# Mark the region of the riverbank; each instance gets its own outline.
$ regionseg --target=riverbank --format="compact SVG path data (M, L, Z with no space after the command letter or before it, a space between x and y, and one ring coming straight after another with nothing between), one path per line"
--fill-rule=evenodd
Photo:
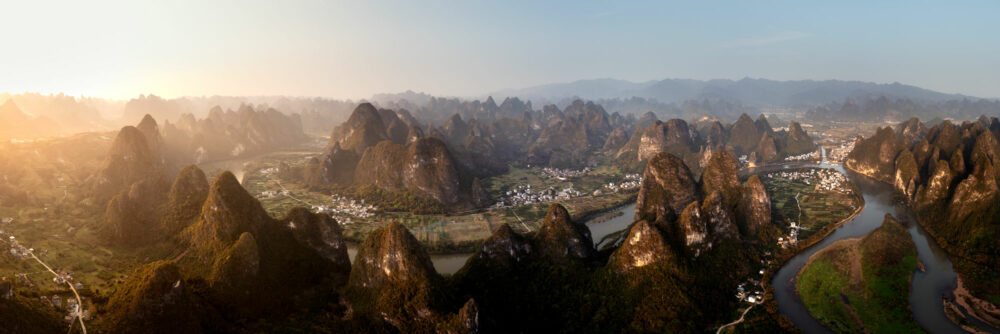
M822 241L827 237L846 223L854 220L862 212L863 212L866 206L863 196L859 196L860 204L851 215L841 220L836 223L825 226L821 231L814 234L808 238L799 242L794 246L783 251L778 254L776 263L780 263L779 268L785 264L793 257L805 250ZM810 258L815 255L814 253Z
M913 282L919 256L917 248L907 228L896 219L886 215L878 227L860 237L841 238L810 256L795 277L794 292L810 314L828 328L837 332L851 333L862 332L885 333L919 333L924 331L916 320L908 302L911 293L901 293L915 289Z
M579 213L575 215L571 213L571 220L578 222L583 222L587 224L604 222L603 221L591 222L594 218L600 217L603 214L624 208L636 202L637 200L637 191L636 193L621 200L617 201L606 207Z
M960 314L972 317L995 328L1000 328L1000 308L985 300L973 296L970 291L964 287L962 277L957 277L957 286L953 292L955 303L962 307L967 312L960 312Z

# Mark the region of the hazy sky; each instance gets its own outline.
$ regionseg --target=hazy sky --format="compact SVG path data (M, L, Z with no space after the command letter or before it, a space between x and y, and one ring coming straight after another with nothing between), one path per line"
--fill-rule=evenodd
M668 78L710 78L835 79L907 83L939 91L1000 98L1000 1L925 2L917 1L762 1L758 4L720 1L661 2L491 1L271 1L6 1L2 7L0 61L0 91L17 92L28 91L122 98L148 93L169 97L188 95L287 95L359 98L382 92L422 91L436 95L475 96L495 90L595 78L615 78L640 81Z

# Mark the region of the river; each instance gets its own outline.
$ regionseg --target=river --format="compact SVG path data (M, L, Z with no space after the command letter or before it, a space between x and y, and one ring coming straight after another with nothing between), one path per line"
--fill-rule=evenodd
M865 200L865 208L855 219L844 224L820 242L797 254L781 267L773 277L771 283L774 289L779 312L785 316L806 333L832 333L810 315L795 291L795 278L809 257L837 241L848 238L858 238L881 226L885 214L889 213L904 223L917 249L924 271L916 270L911 281L910 307L917 322L931 333L966 333L944 315L943 298L950 296L956 285L957 276L946 254L926 233L915 221L912 211L904 204L893 199L894 189L889 185L850 171L845 171L840 165L807 165L811 167L832 168L843 173L858 186ZM781 165L770 169L781 169ZM755 174L764 170L755 170ZM976 321L972 321L978 325L983 325Z

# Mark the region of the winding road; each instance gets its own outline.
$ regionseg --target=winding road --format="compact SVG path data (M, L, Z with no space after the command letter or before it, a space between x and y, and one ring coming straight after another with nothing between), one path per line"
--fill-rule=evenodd
M736 325L744 321L745 316L753 307L757 305L757 303L755 303L749 307L745 310L742 313L739 319L730 323L723 325L717 329L716 334L720 334L722 330L728 327Z
M79 321L83 334L87 333L86 327L83 319L81 315L81 311L83 307L82 300L78 292L75 288L69 281L65 281L65 283L71 290L74 294L77 301L77 308L74 313L74 317L79 320ZM44 267L57 278L62 277L53 270L45 263L38 258L32 251L27 252L40 264ZM72 323L70 324L71 328L72 328Z

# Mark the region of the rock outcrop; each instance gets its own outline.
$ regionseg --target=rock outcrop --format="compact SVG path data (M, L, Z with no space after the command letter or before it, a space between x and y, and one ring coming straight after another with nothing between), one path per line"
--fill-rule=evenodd
M686 249L691 250L695 256L699 255L702 251L711 247L708 239L709 235L708 216L703 212L699 202L693 201L683 210L677 220L678 244L683 245Z
M730 206L736 204L739 199L740 193L740 184L738 176L739 166L737 161L727 151L713 152L711 157L701 176L701 190L703 194L709 194L716 191L721 192L726 204Z
M696 185L690 171L681 159L669 153L660 152L649 160L638 195L636 207L636 220L644 219L650 221L656 221L660 219L673 220L688 204L697 199Z
M895 163L895 171L893 181L894 188L910 200L914 199L916 195L918 183L920 180L920 174L918 166L912 153L908 150L904 149L897 157Z
M627 236L621 247L613 253L608 262L608 266L617 273L626 273L637 268L658 264L669 264L676 260L676 255L662 232L652 224L644 220L640 220L631 227Z
M436 321L440 321L441 315L435 309L441 302L441 279L433 267L429 256L420 244L405 227L397 223L392 223L371 233L359 247L348 281L348 299L355 312L377 316L388 322L402 332L425 331L434 328Z
M903 148L894 131L889 127L878 129L876 133L870 138L862 139L855 143L854 149L849 153L845 162L846 167L860 173L888 183L892 182L894 174L895 168L894 164L898 154Z
M691 129L685 121L678 119L672 119L665 122L657 121L650 125L643 133L639 141L638 152L638 160L643 161L651 158L659 152L670 152L676 155L682 155L686 152L696 151L696 132Z
M914 117L897 125L896 129L896 133L905 145L912 145L925 137L927 133L927 129L924 124Z
M747 154L756 148L761 138L761 134L753 120L747 114L741 114L737 121L733 124L729 130L729 138L727 146L731 148L738 154Z
M459 170L448 149L443 142L435 138L425 137L405 147L389 141L384 141L366 151L357 165L354 181L359 184L372 184L384 190L395 191L405 190L417 196L430 198L444 204L454 204L460 202L463 198L461 191Z
M318 158L314 158L308 162L303 172L306 183L312 186L321 186L329 184L344 186L352 184L354 180L355 173L355 169L360 159L359 155L353 150L346 150L340 147L340 143L334 143L323 155Z
M567 210L559 204L552 204L549 209L537 235L537 251L547 258L557 262L566 259L576 259L580 260L587 259L593 255L594 249L590 231L585 225L572 221Z
M508 224L503 224L487 239L484 242L476 256L478 259L505 267L509 267L525 260L532 254L532 246L529 240L518 234L511 229Z
M804 131L799 123L793 121L789 123L789 129L782 146L783 153L787 156L794 156L816 151L816 145L811 137Z
M339 144L342 149L349 150L360 156L368 147L372 147L384 140L390 140L386 133L386 127L381 118L377 109L371 103L361 103L355 109L348 120L336 128L331 136L330 143L330 147Z
M295 209L285 218L278 220L271 218L258 201L245 190L230 172L222 172L212 182L199 219L182 234L187 240L188 249L178 261L189 275L206 279L219 299L219 303L232 308L232 312L244 316L257 316L268 307L286 307L295 296L321 284L343 284L350 270L340 228L335 221L325 215L313 214L303 209Z
M743 234L751 236L759 236L762 231L771 223L771 202L764 186L757 175L753 175L742 185L742 196L737 209L737 221L742 223L740 226Z

